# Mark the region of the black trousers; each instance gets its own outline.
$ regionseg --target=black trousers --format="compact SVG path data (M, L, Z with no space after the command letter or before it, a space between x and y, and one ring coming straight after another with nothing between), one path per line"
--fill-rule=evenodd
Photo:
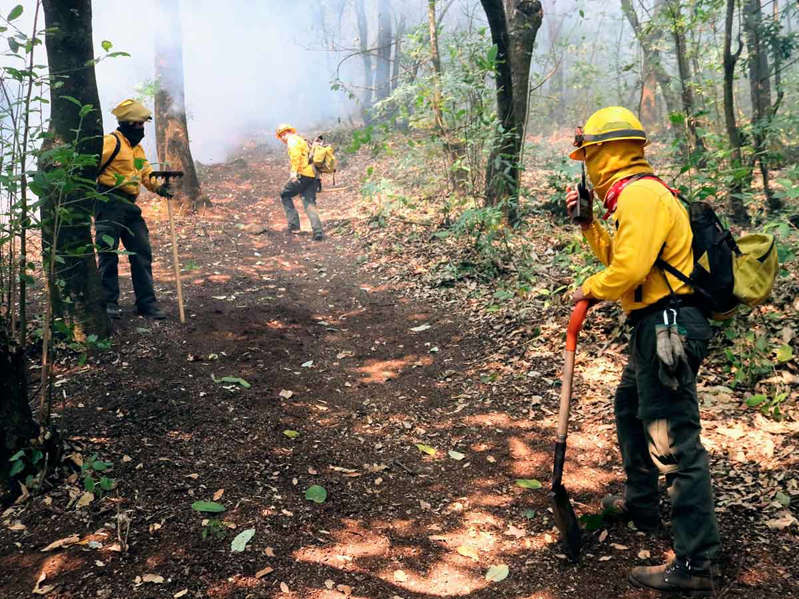
M289 230L300 230L300 224L299 215L296 209L292 198L301 193L304 209L309 219L314 234L322 234L323 228L316 206L317 179L300 175L296 178L288 181L281 193L281 200L287 219Z
M112 192L100 185L99 191L106 194L107 201L98 200L95 205L95 223L99 270L106 303L117 303L119 298L118 271L118 251L120 240L128 254L137 308L143 311L154 304L156 300L153 286L152 267L152 255L148 228L141 215L141 210L135 203L135 198L119 192Z

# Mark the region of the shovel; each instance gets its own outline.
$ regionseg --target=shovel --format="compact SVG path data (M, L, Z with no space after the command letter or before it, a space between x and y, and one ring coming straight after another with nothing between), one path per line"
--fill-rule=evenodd
M567 556L575 563L578 559L582 542L582 534L566 489L562 483L562 478L565 459L566 443L576 346L578 334L583 324L590 302L585 299L576 304L572 312L567 331L565 358L562 380L559 414L550 497L553 509L555 522L565 546Z

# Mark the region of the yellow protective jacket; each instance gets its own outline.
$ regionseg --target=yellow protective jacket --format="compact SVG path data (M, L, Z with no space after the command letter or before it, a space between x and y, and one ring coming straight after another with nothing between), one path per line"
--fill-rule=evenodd
M105 164L114 151L118 139L120 143L120 148L113 160L98 177L98 183L118 190L134 198L138 196L141 184L154 193L159 186L158 182L150 179L149 175L153 170L145 155L144 149L139 144L132 148L126 137L119 131L115 131L103 137L103 150L100 165Z
M303 137L297 134L289 134L286 141L290 164L291 176L294 177L298 175L302 175L308 177L315 177L315 173L313 168L309 163L309 148L308 144Z
M662 183L652 179L641 179L628 184L618 197L616 208L610 220L615 231L612 237L604 227L595 220L582 232L593 252L606 268L582 282L582 291L586 296L604 300L621 300L622 309L626 312L643 308L664 298L670 294L663 271L654 265L658 255L681 272L689 276L693 270L692 235L687 210ZM605 154L599 171L587 161L587 166L593 182L601 183L596 188L602 198L614 182L638 172L653 172L647 163L643 163L643 148L638 144L626 144L620 142L606 144L599 152ZM692 294L691 287L665 272L671 287L677 294ZM633 161L637 166L633 170L629 168L632 146L637 147L638 157ZM613 152L616 145L621 146L615 160L607 160L607 152ZM606 172L607 168L614 169L612 173Z

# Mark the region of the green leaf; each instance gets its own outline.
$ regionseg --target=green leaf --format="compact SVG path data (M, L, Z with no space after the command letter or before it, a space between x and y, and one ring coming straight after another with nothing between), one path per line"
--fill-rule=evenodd
M313 485L307 489L305 493L305 497L306 499L320 504L325 502L327 497L327 492L325 488L319 485Z
M231 383L238 384L244 388L251 388L251 384L245 380L239 377L227 376L216 378L212 373L211 377L214 382L219 383Z
M794 355L792 346L785 344L777 348L776 357L778 362L783 363L787 362L793 359Z
M91 465L93 470L100 472L107 470L111 465L111 463L103 462L104 461L94 461Z
M746 405L749 407L755 407L767 401L767 396L762 394L756 394L746 399Z
M218 513L225 512L227 508L220 504L216 502L208 501L195 501L191 506L192 509L199 512L214 513Z
M236 536L231 543L231 552L242 552L245 550L248 543L253 537L255 533L255 529L251 528L243 531Z
M283 431L283 434L287 437L291 439L294 439L300 436L300 433L297 431L288 429Z
M114 484L113 480L107 477L103 476L98 483L101 489L105 491L109 491L113 489Z
M85 491L92 492L93 492L95 487L95 483L94 479L90 476L86 476L84 479L84 487Z
M460 461L464 459L466 455L458 451L450 450L448 452L449 457L453 459L453 460Z
M436 455L437 451L436 449L428 445L420 443L415 444L415 445L419 451L432 456Z
M579 519L580 522L587 531L593 531L601 529L605 526L604 518L602 514L583 514Z
M19 17L23 12L23 5L16 5L10 12L5 20L11 21Z
M18 460L23 457L25 453L24 449L20 450L13 455L9 460L11 462Z
M516 479L516 485L522 488L535 490L542 488L542 483L536 479Z
M485 579L492 582L499 582L503 580L507 577L509 573L509 569L507 565L503 564L493 565L486 571Z
M525 518L529 520L535 518L536 514L536 511L532 509L526 509L523 514Z
M107 52L111 49L112 45L113 45L111 41L107 40L103 40L101 43L103 50Z
M787 508L791 503L791 497L779 491L775 494L774 499L778 502L784 507Z
M25 464L23 460L18 460L13 462L9 473L9 477L12 477L24 470Z
M101 237L104 243L108 248L112 248L114 245L114 238L111 236L107 234L102 234Z

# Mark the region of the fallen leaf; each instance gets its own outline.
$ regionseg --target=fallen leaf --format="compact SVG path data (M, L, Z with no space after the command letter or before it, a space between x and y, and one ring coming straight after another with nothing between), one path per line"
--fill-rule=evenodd
M485 575L485 579L492 582L499 582L505 579L509 575L509 570L508 566L504 564L498 565L492 565L487 571Z
M214 501L217 501L224 495L225 489L221 488L214 493L213 498Z
M604 542L607 538L609 534L607 528L600 533L600 534L598 539L600 543Z
M466 545L462 545L456 548L457 553L465 557L470 558L475 561L479 561L479 555L477 549L472 546Z
M617 550L623 551L628 549L630 548L626 546L621 544L615 543L611 543L610 546Z
M542 483L536 479L517 479L515 483L518 486L522 488L535 490L543 487Z
M324 582L325 587L330 590L334 589L335 583L334 581L330 579L326 579Z
M46 573L42 572L33 589L32 588L32 593L38 595L45 595L49 593L55 589L57 585L50 585L40 586L42 582L46 579Z
M40 551L46 552L76 544L80 541L80 537L76 534L58 540L51 543L45 547Z
M437 453L437 450L431 446L417 442L416 446L418 450L426 454L433 456Z
M783 530L799 522L789 511L785 510L777 513L777 517L766 522L767 527L772 530Z
M336 590L337 590L342 593L347 597L351 596L352 594L352 588L348 585L340 584L336 586Z
M300 436L300 433L294 430L290 430L288 429L283 431L283 434L287 437L291 439L294 439Z
M418 326L410 328L410 331L415 332L420 332L425 331L431 328L431 325L427 324L423 324Z
M269 557L275 557L275 553L272 547L270 546L265 548L264 553Z
M16 521L8 526L9 530L14 531L22 531L26 530L27 527L25 525L18 521Z
M312 368L314 363L313 360L308 360L310 361L307 361L302 364L301 365L302 368Z
M280 585L279 584L282 593L287 594L291 591L290 590L288 586L285 582L281 582Z
M305 493L305 498L309 500L319 504L324 503L327 497L327 492L325 488L319 485L313 485L307 489Z
M294 395L294 391L284 389L279 392L279 396L282 398L286 399L290 399Z
M609 561L613 557L609 555L606 556L601 556L598 560L598 561L602 562Z
M395 582L396 581L401 582L405 582L409 579L408 578L407 574L402 570L395 570L393 574Z
M254 535L255 533L255 528L251 528L243 531L238 534L233 540L231 544L231 552L243 552L246 548L247 545Z
M271 567L267 566L262 569L257 572L256 572L255 576L258 580L259 579L269 574L275 570Z
M225 512L227 508L219 503L206 501L197 501L191 504L191 508L196 511L200 512L211 513L218 513Z
M141 579L143 583L162 584L165 582L163 576L156 574L149 573L142 575Z
M85 507L94 501L95 497L93 493L86 491L81 496L76 503L76 507L79 508Z
M652 556L649 550L642 549L644 550L639 551L637 555L639 559L646 560L644 559L648 559Z
M188 593L188 589L186 588L174 594L173 597L175 599L179 599L182 597L186 596Z
M128 463L132 461L132 459L131 457L127 455L123 455L122 459L120 460L124 463Z
M463 460L465 458L465 454L462 453L457 451L451 450L449 450L448 453L449 457L454 460L459 461Z

